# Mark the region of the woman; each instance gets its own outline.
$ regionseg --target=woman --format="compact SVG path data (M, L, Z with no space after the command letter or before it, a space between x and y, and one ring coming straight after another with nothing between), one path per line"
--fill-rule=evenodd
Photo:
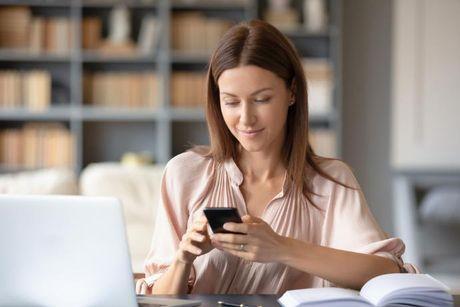
M359 185L349 168L341 161L316 156L308 143L308 112L306 82L299 57L291 43L274 27L262 21L253 21L234 26L223 37L211 58L208 72L207 115L211 144L209 149L198 148L175 157L167 165L162 182L161 199L152 246L145 263L146 277L137 282L137 293L197 293L280 294L290 289L335 285L358 289L369 279L381 274L414 270L400 260L405 246L398 238L388 239L377 224L369 210ZM243 223L226 223L225 229L245 234L210 234L202 212L205 207L236 207L242 216Z

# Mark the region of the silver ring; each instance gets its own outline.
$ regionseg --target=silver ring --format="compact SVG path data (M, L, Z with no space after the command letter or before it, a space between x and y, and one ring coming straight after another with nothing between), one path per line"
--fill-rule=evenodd
M244 251L245 249L244 250L245 245L244 244L240 244L239 249L240 251Z

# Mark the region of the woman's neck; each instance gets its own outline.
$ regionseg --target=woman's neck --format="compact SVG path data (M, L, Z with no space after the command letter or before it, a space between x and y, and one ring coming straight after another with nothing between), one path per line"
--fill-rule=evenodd
M249 152L241 148L237 163L241 170L245 179L251 179L251 181L264 181L279 177L280 176L284 176L286 169L283 162L281 152L272 152L268 153L264 152Z

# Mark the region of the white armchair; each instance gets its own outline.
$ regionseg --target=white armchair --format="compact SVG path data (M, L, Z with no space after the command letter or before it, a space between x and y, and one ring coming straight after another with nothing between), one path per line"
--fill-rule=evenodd
M164 166L160 165L136 166L128 166L117 163L99 163L90 165L83 170L80 179L80 191L82 195L93 196L112 196L117 198L122 202L129 246L130 249L133 272L138 273L143 272L143 262L149 250L153 232L156 208L159 201L160 191L160 184Z
M406 244L405 261L415 264L423 271L434 275L451 287L455 293L460 293L460 180L460 175L453 174L401 174L396 177L394 183L394 218L396 235L402 238Z

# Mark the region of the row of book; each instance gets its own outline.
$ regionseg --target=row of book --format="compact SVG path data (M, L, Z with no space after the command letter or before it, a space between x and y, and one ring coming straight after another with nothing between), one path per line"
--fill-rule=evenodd
M206 74L200 72L186 71L178 71L172 73L171 78L171 105L175 107L194 107L203 106L206 101Z
M232 26L232 22L224 19L212 18L206 16L199 12L181 12L179 13L174 13L172 17L172 31L171 35L172 41L172 49L178 51L185 51L201 53L209 53L209 51L214 49L220 39L227 30Z
M35 111L41 111L49 107L51 100L51 76L49 72L43 70L21 71L6 70L4 71L0 71L0 108L26 108Z
M159 81L157 75L152 72L99 72L97 73L85 73L83 80L83 85L84 99L85 103L103 107L124 107L135 108L142 107L153 108L157 106L160 98L159 91Z
M39 16L33 16L30 8L26 6L6 6L0 8L0 48L29 51L35 53L46 52L56 54L67 54L71 51L73 37L72 24L70 18L66 17L58 16L43 17Z
M161 99L159 94L160 86L157 75L152 72L99 72L95 73L84 73L84 101L95 105L108 106L143 107L156 107ZM22 107L40 111L46 109L51 104L51 76L49 72L43 70L23 71L0 71L0 107ZM307 79L310 115L329 114L333 109L333 70L331 64L326 59L307 59L303 63ZM171 81L171 105L181 107L190 107L203 105L206 100L206 76L203 72L183 71L172 72Z
M56 123L42 124L44 123L29 123L20 128L0 130L0 164L12 168L26 168L28 169L54 167L73 167L73 157L74 139L72 135L63 125Z

